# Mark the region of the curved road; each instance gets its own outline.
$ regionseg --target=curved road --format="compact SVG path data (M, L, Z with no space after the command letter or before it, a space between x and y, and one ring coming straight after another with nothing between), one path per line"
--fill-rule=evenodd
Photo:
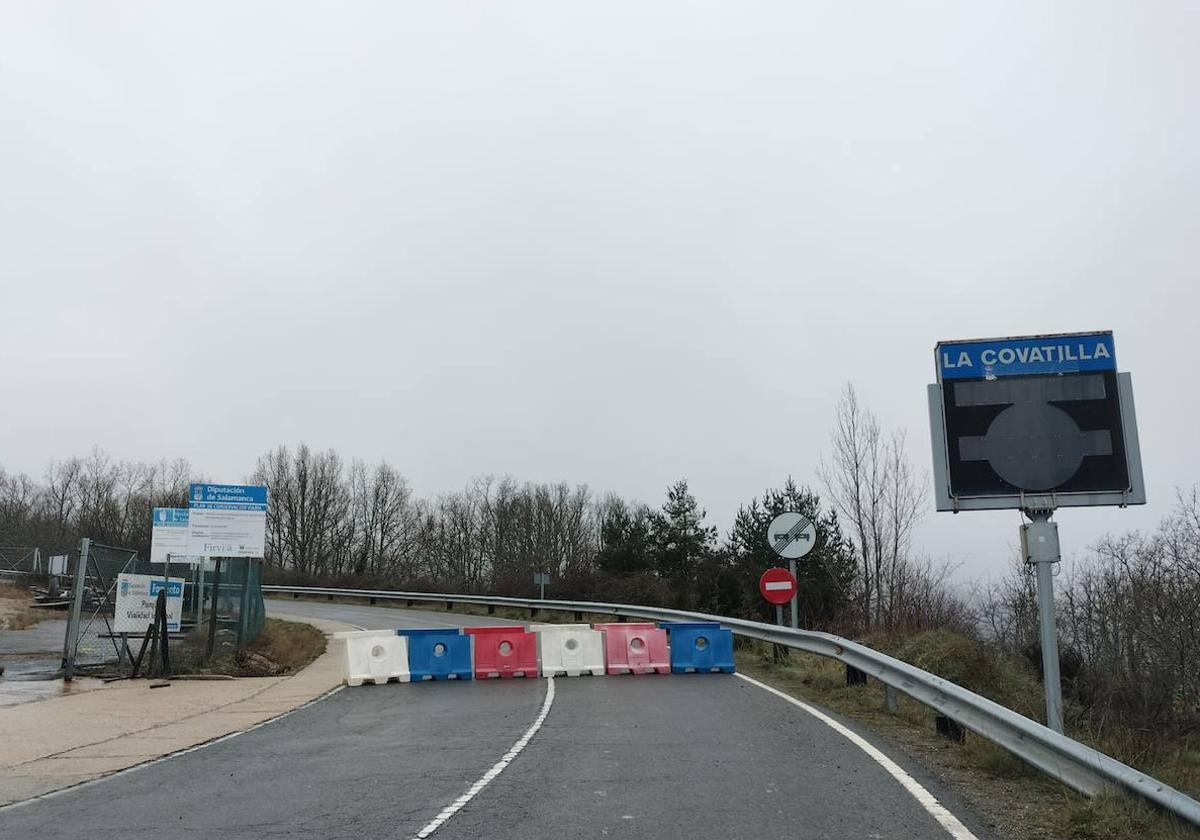
M542 838L749 838L905 840L994 837L935 779L883 745L875 744L937 799L923 804L876 760L825 722L748 681L725 675L557 678L547 711L548 679L397 684L346 689L248 733L51 797L0 811L0 838L252 838L277 836L323 838L415 838L509 753L512 762L431 833L444 840ZM270 611L314 615L374 628L502 622L459 615L313 602L274 601ZM545 711L544 721L515 758L511 752Z

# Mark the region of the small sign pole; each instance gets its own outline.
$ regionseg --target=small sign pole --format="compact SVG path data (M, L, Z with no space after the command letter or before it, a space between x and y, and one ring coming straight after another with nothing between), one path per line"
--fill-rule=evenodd
M798 629L798 587L790 602L790 624L793 629ZM794 578L796 575L796 560L792 557L789 561L789 570ZM778 623L782 624L782 620Z

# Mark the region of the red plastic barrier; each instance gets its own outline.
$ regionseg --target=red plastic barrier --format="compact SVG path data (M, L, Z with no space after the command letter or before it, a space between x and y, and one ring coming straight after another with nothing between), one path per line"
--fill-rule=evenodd
M665 674L670 672L667 633L652 623L610 623L593 625L594 629L604 631L607 668L608 675L628 673L641 674L658 673Z
M492 677L507 677L522 676L536 679L538 675L537 646L536 635L521 626L511 627L467 627L464 632L474 637L474 671L476 679L486 679Z

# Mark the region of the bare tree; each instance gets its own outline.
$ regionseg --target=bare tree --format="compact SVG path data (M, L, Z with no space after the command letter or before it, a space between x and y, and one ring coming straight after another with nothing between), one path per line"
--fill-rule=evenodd
M863 626L880 626L899 621L906 613L904 603L905 583L913 573L909 551L913 529L921 518L924 505L924 482L916 477L907 458L905 434L899 430L884 439L876 415L861 403L853 386L848 384L837 406L829 460L821 463L818 470L832 504L848 527L850 540L861 567L859 602Z

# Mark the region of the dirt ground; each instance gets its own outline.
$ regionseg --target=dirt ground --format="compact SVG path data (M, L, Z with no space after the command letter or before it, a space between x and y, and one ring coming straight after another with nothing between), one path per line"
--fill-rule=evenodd
M7 630L18 630L28 628L41 621L55 616L31 607L31 599L27 590L10 584L0 583L0 629Z

